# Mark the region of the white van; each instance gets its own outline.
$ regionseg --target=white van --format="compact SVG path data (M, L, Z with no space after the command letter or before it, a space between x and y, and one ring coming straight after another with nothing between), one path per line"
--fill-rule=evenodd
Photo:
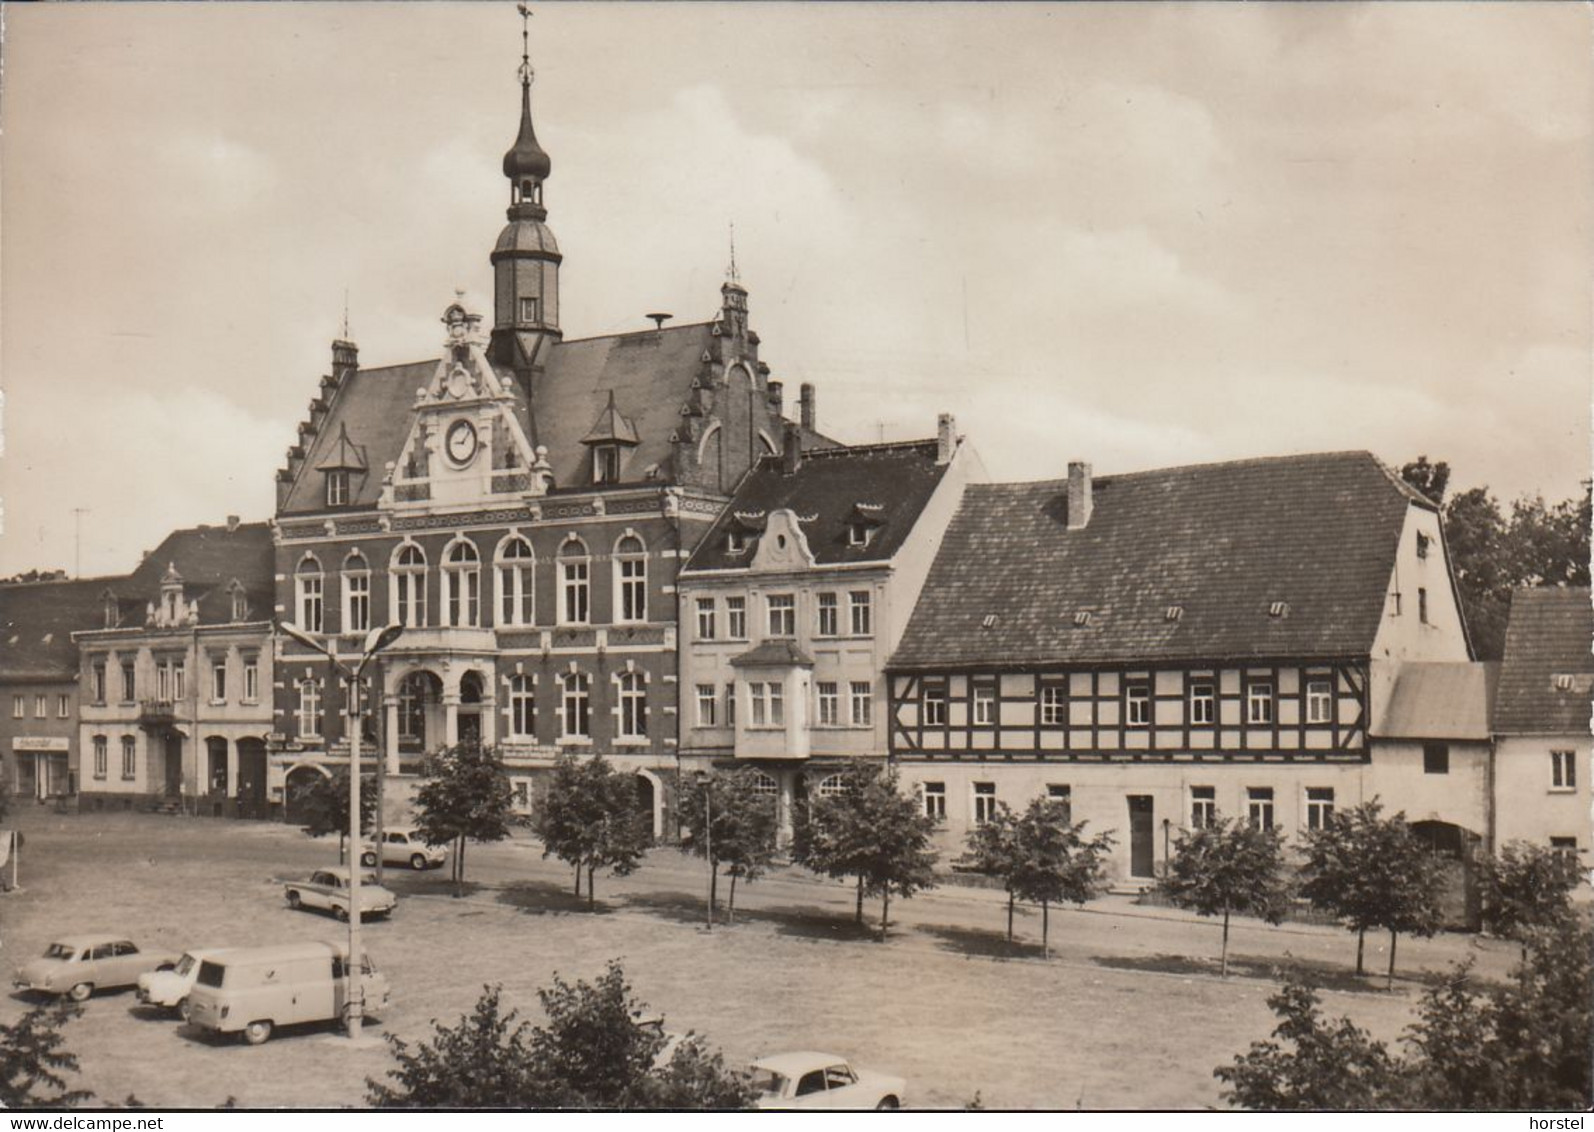
M277 1026L344 1020L346 985L343 969L348 947L341 943L311 942L256 948L227 949L201 961L196 981L189 995L189 1021L196 1026L222 1033L242 1033L248 1044L263 1044ZM384 976L376 972L367 953L363 965L364 1015L381 1014L390 1002L390 988Z

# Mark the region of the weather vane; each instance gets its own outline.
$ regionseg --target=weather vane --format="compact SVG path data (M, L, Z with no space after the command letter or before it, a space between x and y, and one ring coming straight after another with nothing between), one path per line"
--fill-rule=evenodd
M523 39L523 56L520 75L522 82L529 85L533 78L534 73L529 61L529 19L532 13L526 4L522 3L517 5L517 9L522 18L523 27L522 31Z

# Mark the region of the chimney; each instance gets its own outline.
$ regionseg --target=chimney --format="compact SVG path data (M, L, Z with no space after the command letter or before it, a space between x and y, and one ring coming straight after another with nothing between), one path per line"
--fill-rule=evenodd
M781 470L784 475L791 475L796 473L802 465L802 439L800 429L788 421L783 432L783 447L781 463Z
M957 439L954 417L948 413L942 413L938 415L937 434L937 453L936 462L939 467L950 463L957 447Z
M1093 508L1092 470L1090 464L1082 462L1069 462L1068 467L1067 494L1067 530L1079 530L1085 528L1090 520Z
M800 423L802 428L810 432L817 431L816 424L815 388L812 383L805 382L800 385Z
M344 339L335 339L332 344L332 375L335 381L340 383L358 369L358 349L355 343Z
M226 520L226 530L230 533L236 532L240 524L240 516L229 514Z
M771 412L777 417L783 416L784 405L783 396L783 383L777 380L771 380L767 382L768 398L768 404Z

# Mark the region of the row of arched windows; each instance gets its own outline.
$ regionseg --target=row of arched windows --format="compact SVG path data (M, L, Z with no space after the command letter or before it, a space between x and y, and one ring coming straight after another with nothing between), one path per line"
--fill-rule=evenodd
M389 620L413 628L436 624L447 627L528 626L535 623L535 554L528 539L512 534L499 543L492 563L493 589L488 599L480 553L473 542L459 537L444 548L440 565L440 606L435 622L428 619L427 580L430 566L424 549L411 541L396 547L389 559ZM592 561L588 544L573 534L562 543L554 560L557 625L590 625L592 613ZM615 622L639 623L648 621L648 549L640 537L629 531L615 543L611 562ZM373 626L371 567L365 556L355 549L342 561L342 633L366 632ZM326 631L324 569L315 554L307 552L295 569L295 622L302 630L316 634Z

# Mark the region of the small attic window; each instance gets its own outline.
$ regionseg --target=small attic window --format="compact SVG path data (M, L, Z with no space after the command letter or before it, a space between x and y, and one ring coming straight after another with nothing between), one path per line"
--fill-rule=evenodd
M521 297L519 301L519 319L523 322L536 322L538 318L538 300L534 297Z
M868 546L874 530L870 524L858 520L849 524L847 529L848 545L855 547L864 547Z
M620 479L620 447L616 444L605 444L593 446L593 483L598 484L611 484L618 483Z
M350 491L350 479L348 470L335 469L326 472L326 503L328 507L344 506L349 503Z
M1573 676L1569 674L1555 674L1553 678L1555 688L1559 691L1571 691L1573 684Z
M1081 610L1076 612L1073 619L1073 623L1075 627L1087 627L1091 624L1092 616L1091 612L1087 610Z
M119 621L118 603L114 597L108 596L103 601L103 627L109 629L117 628Z
M1288 603L1283 601L1275 601L1270 604L1269 611L1269 617L1280 618L1287 616L1288 610Z
M983 629L992 629L996 623L997 619L996 614L986 614L982 620L981 624Z
M240 587L234 589L231 595L231 620L237 622L247 620L248 606L245 591Z
M1427 559L1430 542L1429 536L1423 533L1419 532L1416 537L1416 552L1418 559Z
M730 529L726 535L726 551L731 554L741 554L748 548L745 534L737 529Z
M1169 622L1177 622L1182 618L1183 608L1179 605L1171 605L1166 608L1165 615L1165 620Z

